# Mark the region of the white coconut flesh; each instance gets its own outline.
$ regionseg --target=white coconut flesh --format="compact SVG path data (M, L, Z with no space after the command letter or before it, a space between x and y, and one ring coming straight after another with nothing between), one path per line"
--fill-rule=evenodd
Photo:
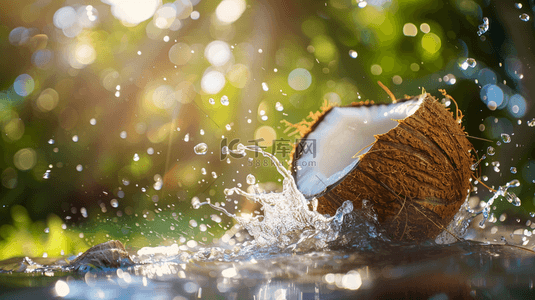
M379 105L352 107L335 107L328 112L314 130L308 134L302 144L305 149L294 165L295 178L298 189L308 198L320 196L327 190L342 179L354 169L359 162L359 157L353 158L356 154L360 155L364 154L372 147L377 135L386 133L398 125L397 120L401 120L413 114L421 105L425 96L416 99L385 105ZM313 147L315 142L315 152Z

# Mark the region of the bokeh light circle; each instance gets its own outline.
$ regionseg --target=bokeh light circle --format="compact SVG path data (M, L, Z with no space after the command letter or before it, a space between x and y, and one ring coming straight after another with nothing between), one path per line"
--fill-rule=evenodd
M522 118L526 114L526 110L527 106L526 101L524 97L518 94L514 94L509 100L508 105L508 109L512 116L516 117L517 118Z
M34 150L30 148L25 148L16 152L13 158L14 164L16 168L22 171L24 171L32 169L35 165L37 161L37 156L35 150Z
M73 7L69 6L66 6L61 8L56 11L53 17L53 23L57 28L62 29L66 29L74 25L77 20L77 15L76 11Z
M222 73L218 71L213 70L205 73L202 78L201 83L201 87L204 92L208 94L216 94L220 92L223 88L225 85L225 81L226 83L225 77Z
M15 80L13 87L17 95L25 97L26 96L32 93L35 87L35 83L33 79L30 75L26 74L20 74Z
M178 65L184 65L188 63L192 56L191 49L188 44L182 43L177 43L171 47L168 53L169 59L173 64Z
M230 59L232 55L230 49L229 45L225 42L217 40L208 44L205 49L205 56L208 61L214 66L222 66L226 64Z
M297 68L290 72L289 76L288 77L288 85L295 90L300 91L305 90L310 87L310 86L312 82L312 77L309 71L305 69L301 68Z

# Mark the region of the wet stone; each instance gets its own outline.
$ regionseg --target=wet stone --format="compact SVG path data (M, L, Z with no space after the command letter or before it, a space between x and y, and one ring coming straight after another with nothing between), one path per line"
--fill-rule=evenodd
M108 268L116 268L134 265L134 263L125 249L123 244L120 241L112 240L107 242L96 245L92 247L72 261L69 265L73 267L77 270L82 270L88 268L97 268L101 269Z

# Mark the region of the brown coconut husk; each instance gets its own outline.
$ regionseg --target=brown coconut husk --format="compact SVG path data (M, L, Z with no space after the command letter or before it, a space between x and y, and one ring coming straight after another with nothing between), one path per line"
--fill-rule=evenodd
M357 209L361 207L364 199L371 201L377 214L379 223L383 225L391 239L398 241L422 241L434 238L446 228L467 198L471 186L470 179L473 173L470 167L474 161L471 151L473 147L467 138L460 121L459 110L454 117L451 111L429 94L425 94L425 100L415 113L402 120L398 120L398 125L385 134L375 135L376 140L368 152L359 155L360 161L356 166L345 178L318 195L318 212L333 215L345 200L351 200ZM330 111L331 107L324 104L321 112L309 115L316 117L306 124L288 124L294 128L301 128L297 131L304 139ZM292 171L295 177L296 163L301 153L295 153L295 146L290 163ZM350 106L374 105L372 102L354 104ZM418 97L396 100L400 102ZM356 154L361 149L355 149ZM446 97L453 99L443 92Z

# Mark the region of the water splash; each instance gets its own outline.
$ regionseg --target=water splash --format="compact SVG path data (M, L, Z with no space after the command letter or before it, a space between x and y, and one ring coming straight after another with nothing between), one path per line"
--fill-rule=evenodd
M323 249L328 246L329 242L336 240L342 228L344 217L353 211L353 205L351 201L345 201L338 209L334 216L326 216L317 212L317 199L307 200L298 189L292 176L272 154L263 151L258 147L239 144L236 150L228 150L236 154L245 155L246 151L257 152L270 159L276 167L278 172L283 176L283 189L281 193L248 193L236 187L229 189L225 189L225 194L229 196L235 193L244 196L249 200L262 204L263 215L249 216L238 216L229 212L220 206L207 202L200 203L196 201L193 206L197 208L203 205L207 205L233 218L254 237L253 244L257 247L293 250L314 249Z
M483 218L479 224L480 228L484 226L489 217L489 213L494 202L498 197L504 197L510 203L516 206L521 206L521 200L512 192L508 192L508 189L512 187L516 187L520 186L520 180L515 179L502 186L499 187L497 191L495 191L494 195L487 201L480 213L483 213Z
M489 19L486 17L484 17L483 20L483 24L482 24L478 26L478 30L477 32L478 36L480 36L487 32L489 30L490 24Z

